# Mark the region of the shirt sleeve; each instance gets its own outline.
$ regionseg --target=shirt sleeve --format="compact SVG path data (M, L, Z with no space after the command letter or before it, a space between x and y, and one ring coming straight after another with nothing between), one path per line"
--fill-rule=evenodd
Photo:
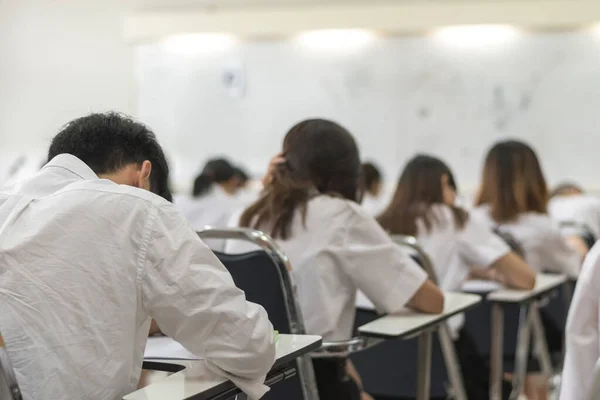
M195 354L205 357L207 366L214 372L229 379L253 398L259 398L269 389L263 384L267 373L273 365L275 357L274 332L265 310L260 306L246 301L244 293L236 287L229 272L198 237L173 207L156 209L155 220L148 232L146 254L140 275L143 307L157 322L163 332L178 341Z
M587 399L592 381L592 376L596 362L600 356L599 330L600 316L598 289L600 285L600 246L596 245L588 255L582 269L571 304L567 321L566 336L566 352L561 393L560 399Z
M460 252L463 259L472 267L487 268L499 259L509 253L511 249L502 239L492 232L490 228L477 220L472 218L468 218L459 236Z
M391 313L401 310L427 280L427 275L403 248L393 242L390 237L381 227L375 219L361 210L353 210L348 219L346 232L340 248L333 251L341 257L340 263L356 287L364 293L380 312Z
M572 278L577 278L581 265L581 256L567 243L558 226L553 225L541 239L541 243L542 249L537 254L540 259L539 264L542 270L552 271L562 273Z

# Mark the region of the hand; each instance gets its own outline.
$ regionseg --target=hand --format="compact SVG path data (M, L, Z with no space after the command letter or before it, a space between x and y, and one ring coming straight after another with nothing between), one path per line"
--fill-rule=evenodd
M265 186L271 182L272 180L272 176L274 171L277 166L286 162L286 160L283 154L284 153L279 153L270 160L269 166L267 172L263 178L262 179L263 186Z

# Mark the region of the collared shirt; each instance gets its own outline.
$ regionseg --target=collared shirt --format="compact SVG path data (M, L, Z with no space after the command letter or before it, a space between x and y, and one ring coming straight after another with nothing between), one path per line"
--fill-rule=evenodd
M276 241L290 260L297 289L298 299L308 333L320 335L327 341L346 340L352 337L357 289L362 291L382 313L392 313L401 310L427 279L426 273L412 260L404 249L392 242L389 236L371 216L357 204L348 200L324 195L319 195L309 200L305 220L298 209L292 220L290 238ZM227 241L226 252L235 253L251 250L251 246L239 241ZM237 226L240 218L234 215L231 225ZM261 227L268 233L269 227Z
M592 385L594 368L600 356L600 245L596 244L587 256L578 279L575 291L568 314L566 330L566 352L560 396L560 400L585 400L597 397L589 395Z
M446 292L459 291L462 284L467 278L472 267L487 268L511 251L508 245L500 238L486 225L474 219L469 216L462 228L458 227L450 207L442 204L431 205L430 214L432 221L431 229L427 230L423 220L417 220L417 238L419 243L430 258L437 276L439 287ZM460 329L464 324L464 314L449 319L449 323L453 336L456 338Z
M549 271L562 273L572 277L577 277L581 264L581 256L567 243L558 226L547 214L528 212L520 214L516 220L499 224L495 222L491 216L489 205L485 205L473 209L469 215L492 228L496 227L502 231L510 233L523 249L526 262L537 272Z
M117 400L137 387L151 315L156 319L163 332L180 342L191 351L205 358L210 369L232 380L255 397L265 392L264 379L273 362L275 353L272 327L263 308L246 301L243 292L236 288L230 275L214 255L199 239L173 205L150 192L98 178L88 166L72 155L58 155L34 177L17 185L0 189L0 327L20 385L27 400L60 400L64 399Z

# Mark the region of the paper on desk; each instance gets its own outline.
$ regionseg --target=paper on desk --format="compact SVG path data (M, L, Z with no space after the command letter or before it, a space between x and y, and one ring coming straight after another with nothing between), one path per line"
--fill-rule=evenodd
M169 337L152 337L148 339L144 354L144 359L164 359L187 360L199 360L204 359L193 354L183 347L181 344Z
M466 292L481 293L485 293L503 289L505 287L498 282L494 281L486 280L466 280L461 286L461 290Z

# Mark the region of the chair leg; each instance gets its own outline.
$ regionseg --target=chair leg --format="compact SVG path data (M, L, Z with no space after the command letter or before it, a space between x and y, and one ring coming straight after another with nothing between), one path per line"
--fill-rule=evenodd
M550 354L547 343L544 329L540 314L538 305L534 303L530 307L532 322L533 333L535 341L535 352L542 368L542 372L548 380L552 376L553 372L552 364Z
M490 383L490 400L502 400L503 365L503 351L504 329L504 311L501 304L494 303L492 304L491 317L491 348Z
M319 400L319 396L311 357L308 355L300 357L297 361L297 373L302 387L303 395L304 400Z
M531 306L523 305L520 307L519 326L517 340L516 359L515 372L513 376L513 386L512 391L509 397L509 400L517 400L519 397L523 388L524 382L527 372L527 367L529 355L529 348L530 342L532 321L531 317L532 313L528 313Z
M418 364L417 393L417 400L430 400L430 380L431 364L432 342L432 335L431 331L425 331L419 336L418 343Z
M467 400L466 392L464 386L464 382L460 365L454 344L451 338L450 331L448 325L445 323L438 328L438 335L445 362L446 369L451 385L453 393L453 398L456 400Z

